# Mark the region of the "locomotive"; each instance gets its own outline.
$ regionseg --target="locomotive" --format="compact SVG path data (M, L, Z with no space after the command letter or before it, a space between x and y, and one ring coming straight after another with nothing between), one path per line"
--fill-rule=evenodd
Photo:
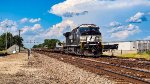
M63 46L63 51L66 53L79 55L90 56L101 56L102 54L102 48L103 50L102 41L102 36L100 31L99 30L100 28L94 24L83 24L79 26L74 29L70 32L67 32L63 34L65 37L65 44Z

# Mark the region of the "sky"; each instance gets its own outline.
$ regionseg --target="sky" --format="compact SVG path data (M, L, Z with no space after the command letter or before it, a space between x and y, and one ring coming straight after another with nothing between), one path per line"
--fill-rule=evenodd
M100 27L100 30L102 34L102 37L103 41L124 41L145 40L150 40L150 0L41 0L0 0L0 35L6 31L10 32L14 35L18 35L18 30L23 30L21 31L21 35L23 38L25 47L30 48L34 45L37 44L41 43L46 39L54 39L52 38L58 39L64 42L64 38L63 33L70 31L76 27L82 24L95 24Z

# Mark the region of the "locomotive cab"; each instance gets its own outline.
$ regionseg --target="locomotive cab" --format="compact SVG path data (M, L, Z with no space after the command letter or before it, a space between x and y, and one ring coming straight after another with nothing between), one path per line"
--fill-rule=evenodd
M99 30L99 29L100 28L95 25L83 25L79 27L80 37L80 46L83 46L81 47L83 51L81 52L85 55L89 55L87 56L92 55L101 55L102 53L102 46L101 42L102 42L101 34Z
M78 55L93 56L100 56L102 53L102 46L101 42L102 42L101 34L99 30L99 27L95 26L97 25L91 24L83 24L78 27L74 29L70 32L68 32L64 33L65 38L66 36L66 40L65 51L66 51L70 53L73 53Z

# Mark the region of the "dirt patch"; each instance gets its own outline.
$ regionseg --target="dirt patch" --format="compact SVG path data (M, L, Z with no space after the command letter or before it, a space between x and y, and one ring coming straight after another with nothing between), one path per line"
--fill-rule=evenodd
M27 54L23 53L19 53L21 54L10 55L5 57L1 57L0 60L0 84L112 84L116 82L107 79L107 77L102 76L88 72L74 66L57 60L53 58L51 58L47 56L35 53L32 54L30 58L30 60L28 60Z
M0 66L1 70L0 68L0 73L7 74L16 74L21 68L22 70L21 66L22 66L28 62L26 59L27 59L26 56L27 58L26 54L22 53L23 54L18 54L10 55L3 57L0 58Z
M3 57L1 57L0 60L0 84L54 84L58 83L57 79L53 79L51 76L47 76L45 73L41 73L43 72L42 67L34 67L34 66L29 64L32 60L33 63L34 61L39 62L33 59L35 58L32 56L31 55L31 59L29 63L28 63L28 59L27 54L23 53L21 53L19 54L10 55Z

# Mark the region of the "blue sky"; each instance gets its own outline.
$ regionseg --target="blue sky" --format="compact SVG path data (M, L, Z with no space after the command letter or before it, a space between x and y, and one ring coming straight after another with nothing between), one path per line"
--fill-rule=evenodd
M25 17L30 18L40 18L42 19L41 22L45 28L53 25L60 22L61 21L61 17L59 17L53 14L48 13L48 11L53 5L63 1L65 0L43 0L45 1L37 0L0 0L0 17L3 19L7 18L8 19L14 20L16 21L21 19Z
M150 40L150 0L41 0L0 0L0 34L1 34L6 31L6 25L9 25L9 29L8 27L7 30L15 35L18 34L17 30L21 29L22 31L21 35L24 39L25 43L30 41L35 42L42 43L44 39L49 38L47 39L55 38L60 39L58 40L64 41L63 33L71 30L77 26L81 24L90 23L100 26L100 30L102 33L103 41L120 41L141 40ZM31 46L35 44L25 44L26 47L33 47Z

